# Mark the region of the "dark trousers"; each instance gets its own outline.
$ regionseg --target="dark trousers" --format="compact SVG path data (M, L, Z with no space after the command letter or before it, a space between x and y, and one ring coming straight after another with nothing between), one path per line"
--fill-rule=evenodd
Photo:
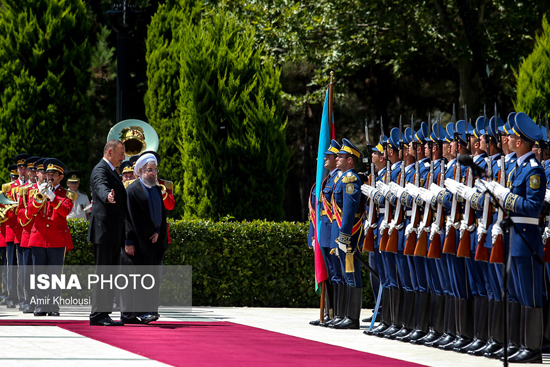
M139 253L134 256L128 255L123 247L121 250L120 261L122 274L129 274L142 273L144 269L155 278L155 287L149 290L140 290L136 291L129 288L121 290L121 313L123 318L131 318L135 316L141 316L148 313L157 313L159 304L161 276L162 274L162 259L165 251L152 244L144 251ZM142 266L140 270L136 270L138 266Z
M29 304L31 299L30 280L30 275L33 271L33 267L32 248L20 248L21 250L22 256L20 257L21 261L20 268L24 271L20 272L20 276L19 278L23 284L24 293L24 297L20 296L25 304Z
M1 284L2 288L0 296L4 298L8 298L8 288L7 267L7 254L6 247L0 247L0 255L1 277L2 277Z
M51 280L54 276L60 277L62 273L65 253L65 247L55 248L31 247L32 260L33 266L33 272L37 278L39 274L47 274ZM59 311L59 301L55 299L61 296L61 289L40 289L38 288L32 291L36 304L32 303L38 308L42 308L43 311L48 312Z
M6 242L7 262L8 267L7 271L8 291L8 300L18 304L18 298L17 294L18 282L17 275L18 277L18 267L17 250L20 244L12 242Z
M96 274L104 279L116 276L115 267L119 266L120 259L121 243L113 243L111 244L94 244L95 250L95 256ZM102 289L100 282L94 285L92 296L92 309L90 315L90 319L100 320L112 312L112 305L115 293L114 291L114 287L107 285Z

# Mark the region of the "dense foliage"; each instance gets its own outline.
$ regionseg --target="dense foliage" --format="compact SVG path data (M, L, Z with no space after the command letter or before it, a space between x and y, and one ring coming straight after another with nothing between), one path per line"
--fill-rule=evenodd
M239 219L256 219L283 220L284 187L289 159L289 154L285 140L286 124L284 120L281 95L280 72L273 64L270 58L262 57L262 49L256 45L253 30L228 12L219 10L204 16L198 25L189 19L179 31L185 36L185 42L181 42L179 52L180 67L178 147L181 153L181 164L184 172L182 205L185 218L199 218L217 220L227 215Z
M276 223L263 221L243 222L214 222L195 220L189 221L170 222L170 231L172 243L166 254L164 265L192 265L193 305L212 306L308 307L319 307L319 297L315 294L313 254L306 244L308 232L307 224L286 222ZM88 223L81 220L68 220L75 248L66 254L65 265L86 265L93 264L93 248L87 241L87 233ZM366 282L364 294L364 306L374 307L372 293L368 282ZM363 280L369 278L364 271Z
M82 0L5 0L0 7L0 135L1 179L5 182L8 177L7 164L12 163L15 155L24 152L34 155L59 158L70 168L86 172L90 169L88 159L90 136L89 102L86 94L90 81L90 46L88 41L90 25L85 5Z
M533 52L522 62L517 73L515 74L517 81L517 100L515 104L516 110L524 112L534 118L536 116L541 113L545 114L550 112L550 26L547 19L544 17L542 34L537 38Z

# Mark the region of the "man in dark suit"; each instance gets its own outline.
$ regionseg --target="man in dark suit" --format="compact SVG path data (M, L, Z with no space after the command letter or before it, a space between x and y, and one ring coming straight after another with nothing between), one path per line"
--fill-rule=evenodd
M135 273L134 266L153 265L160 268L152 270L155 278L155 287L148 291L134 292L122 289L121 305L122 319L124 323L147 323L158 320L158 312L161 266L164 254L168 246L166 223L166 211L162 200L163 194L157 180L157 165L159 161L159 157L157 153L148 152L141 155L135 165L135 172L138 177L127 189L127 196L128 214L126 224L126 239L125 246L121 253L121 263L128 272Z
M121 249L124 245L125 218L127 201L125 188L116 170L125 158L125 146L118 140L110 140L105 145L103 158L94 168L91 175L91 184L93 204L89 228L88 241L94 244L96 272L106 278L113 273L114 266L118 266ZM122 326L123 323L114 321L109 317L114 296L114 286L107 284L104 290L97 283L93 289L92 306L90 317L90 325L115 326Z

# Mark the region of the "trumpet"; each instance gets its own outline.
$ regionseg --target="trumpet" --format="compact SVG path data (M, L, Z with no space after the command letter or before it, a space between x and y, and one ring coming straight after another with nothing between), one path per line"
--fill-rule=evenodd
M52 192L53 190L53 186L49 181L48 183L41 191L37 192L34 196L35 201L39 204L41 204L47 199L44 195L47 190L50 189Z
M0 193L0 223L5 222L8 218L6 217L9 211L17 207L19 203L8 198L4 195Z

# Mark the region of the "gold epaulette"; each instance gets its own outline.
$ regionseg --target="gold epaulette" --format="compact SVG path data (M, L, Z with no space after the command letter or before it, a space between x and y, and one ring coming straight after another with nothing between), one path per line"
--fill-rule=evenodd
M134 182L135 180L135 179L133 180L129 180L124 182L124 185L125 189L129 187L128 186Z
M350 175L352 176L346 176L342 178L342 182L345 183L351 183L356 181L357 179L358 178L354 175Z
M71 201L76 202L77 198L77 192L71 191L72 190L67 190L66 195Z
M158 179L163 182L163 184L167 190L169 190L173 191L173 182L171 181L166 180L162 180Z
M7 194L9 194L11 190L11 183L6 183L2 185L2 193Z
M16 187L17 193L18 191L19 196L27 196L28 194L28 187L26 186L21 186L17 188Z

